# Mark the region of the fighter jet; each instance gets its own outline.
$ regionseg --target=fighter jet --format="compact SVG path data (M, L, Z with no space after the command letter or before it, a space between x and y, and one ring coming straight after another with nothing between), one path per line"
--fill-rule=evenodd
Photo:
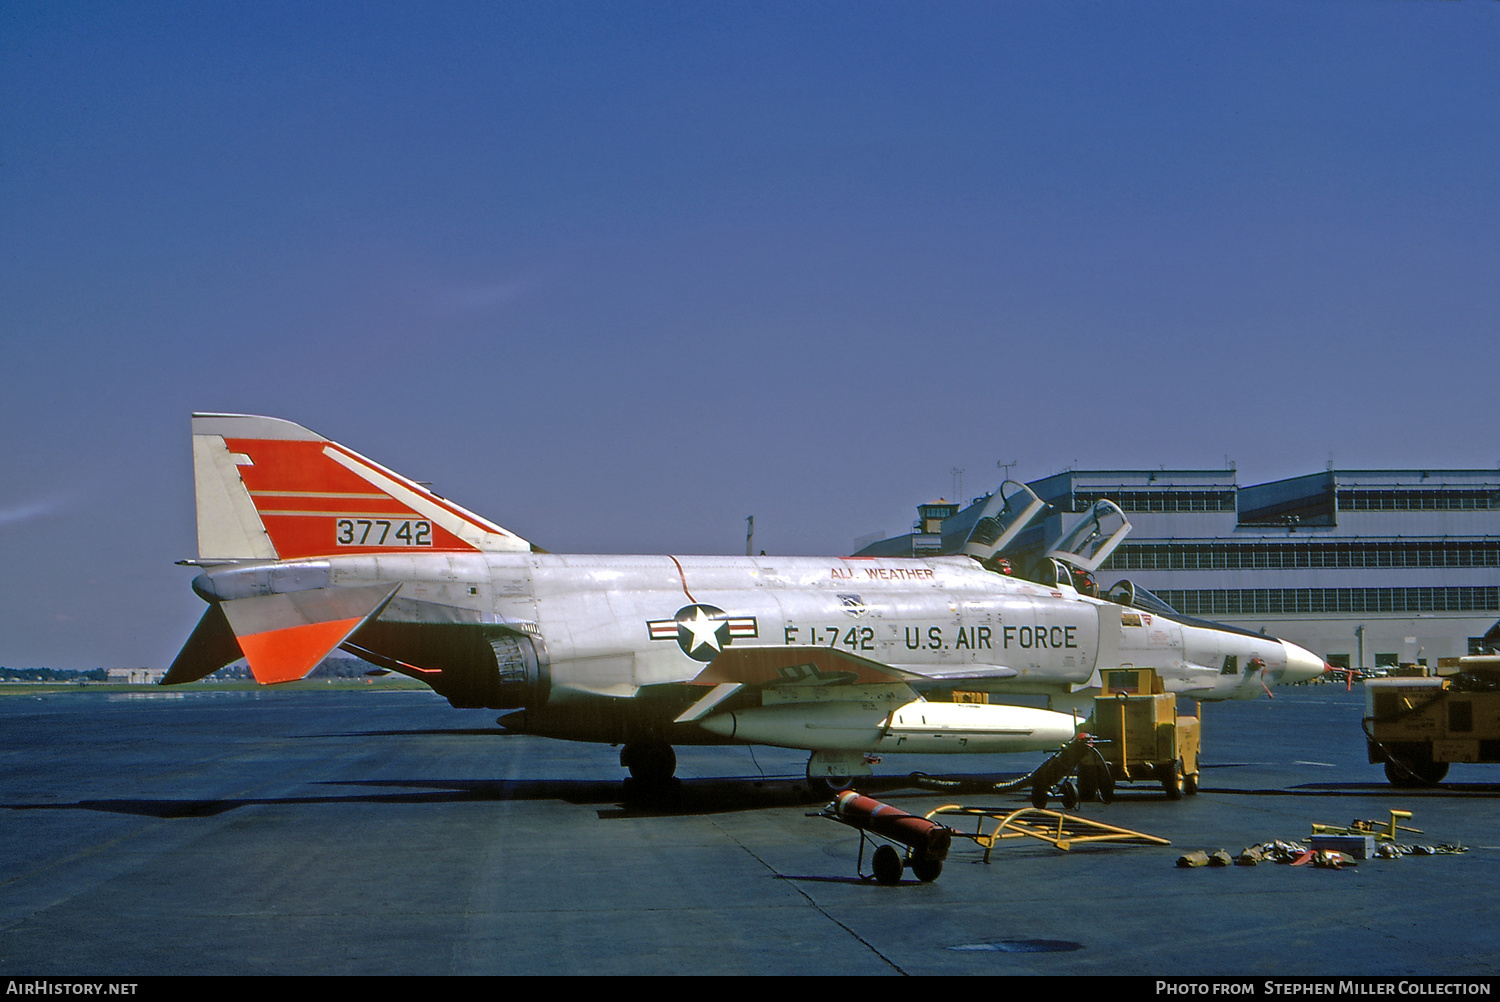
M1121 582L1101 597L1079 592L1075 576L1097 568L1129 527L1118 507L1103 501L1046 555L1037 581L1010 576L998 554L1044 506L1026 486L1008 481L984 508L960 554L927 558L556 555L305 427L264 415L194 414L192 428L199 547L193 589L209 606L162 683L192 682L244 657L261 684L299 680L335 649L424 682L457 706L511 710L499 721L513 732L622 745L621 762L640 783L664 783L676 771L674 745L752 743L808 750L808 781L836 790L871 771L871 762L886 754L1051 751L1076 736L1101 686L1101 669L1152 666L1170 691L1201 700L1253 697L1267 685L1311 679L1326 670L1322 660L1295 644L1178 615L1148 593Z

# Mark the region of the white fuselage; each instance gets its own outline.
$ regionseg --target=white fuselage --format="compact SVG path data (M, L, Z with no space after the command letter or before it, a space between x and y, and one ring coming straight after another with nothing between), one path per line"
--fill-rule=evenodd
M383 621L425 622L434 618L517 625L545 641L554 701L565 701L575 694L629 698L645 686L692 680L717 650L710 640L690 656L669 621L686 606L712 606L736 622L724 644L828 647L926 675L1013 668L1011 677L977 679L952 686L996 695L1066 695L1098 687L1098 670L1126 666L1156 668L1169 690L1200 699L1244 698L1260 693L1262 681L1299 681L1323 670L1320 658L1275 638L1185 622L1080 595L1068 586L1049 587L988 572L966 557L911 559L695 557L492 553L471 555L351 556L309 561L327 567L331 585L401 583Z

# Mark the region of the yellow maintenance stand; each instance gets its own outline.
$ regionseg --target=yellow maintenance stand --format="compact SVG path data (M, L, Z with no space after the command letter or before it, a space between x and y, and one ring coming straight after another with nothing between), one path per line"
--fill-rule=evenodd
M1152 668L1131 668L1102 671L1103 690L1094 703L1092 734L1103 741L1097 746L1114 782L1160 781L1167 797L1174 800L1198 793L1201 720L1199 716L1178 716L1175 694L1165 692L1158 673ZM1105 785L1086 763L1079 776L1080 793L1084 800L1093 799L1094 792Z

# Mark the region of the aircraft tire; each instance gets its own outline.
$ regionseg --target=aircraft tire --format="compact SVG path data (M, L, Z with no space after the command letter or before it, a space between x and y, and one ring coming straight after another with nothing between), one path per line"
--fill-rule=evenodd
M909 864L913 874L919 880L925 883L933 882L940 876L943 866L943 860L928 857L914 858Z
M840 794L852 788L854 784L854 777L842 777L808 776L807 781L810 794L817 798L833 800Z
M900 856L896 849L889 845L882 845L876 849L872 858L872 868L875 880L883 885L892 886L900 882L903 869L903 864Z
M1184 790L1183 770L1181 760L1159 765L1158 770L1161 776L1161 780L1167 799L1176 801L1182 799Z
M676 756L672 746L662 743L646 743L642 744L626 744L621 751L621 764L627 767L636 783L643 786L661 786L666 784L675 776Z
M843 792L852 788L855 782L855 777L851 775L830 776L823 774L814 775L812 771L813 763L813 758L809 757L806 774L809 792L815 797L833 799Z

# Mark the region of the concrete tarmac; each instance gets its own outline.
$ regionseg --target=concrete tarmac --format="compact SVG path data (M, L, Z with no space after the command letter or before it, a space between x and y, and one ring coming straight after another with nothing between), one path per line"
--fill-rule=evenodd
M990 865L960 839L938 881L884 887L856 877L857 833L808 813L822 806L802 792L803 752L742 747L679 749L680 796L656 806L625 801L617 749L503 734L492 711L456 711L430 692L222 692L196 687L143 694L78 693L0 698L0 969L7 976L216 974L574 974L1495 975L1500 969L1500 766L1456 766L1441 789L1394 790L1364 757L1361 692L1330 686L1278 691L1276 700L1207 705L1201 795L1174 803L1146 784L1081 814L1170 838L1171 848L1102 847L1064 852L1031 840L997 849ZM1413 810L1419 843L1463 842L1467 854L1366 862L1343 872L1283 866L1177 869L1173 861L1189 849L1239 849L1272 838L1307 840L1310 823L1384 817L1391 807ZM1016 775L1038 757L887 757L867 791L915 814L949 801L1024 806L1015 796L930 793L904 778L912 771Z

